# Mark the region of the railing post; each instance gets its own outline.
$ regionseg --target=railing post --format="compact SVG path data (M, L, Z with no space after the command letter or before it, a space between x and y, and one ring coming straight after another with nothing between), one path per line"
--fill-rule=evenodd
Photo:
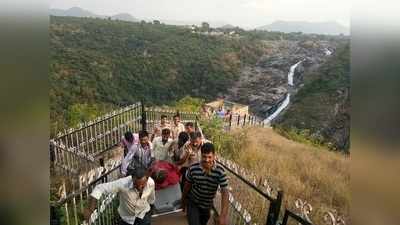
M198 131L198 117L196 114L195 119L195 131Z
M141 102L142 111L141 120L142 130L145 131L147 130L147 123L146 125L147 121L145 107L143 99Z
M244 127L246 123L246 120L247 114L244 115L243 125L242 126Z
M232 112L229 117L229 130L231 130L232 122Z
M55 206L50 206L50 225L60 225L59 215L58 217L57 213L56 208Z
M238 128L240 125L240 113L238 116L237 123Z
M54 163L55 159L55 147L53 141L50 141L49 149L50 151L50 162L53 163Z
M281 207L283 198L283 192L282 190L278 191L278 192L276 200L272 201L271 202L268 213L267 218L266 225L276 225L278 221Z

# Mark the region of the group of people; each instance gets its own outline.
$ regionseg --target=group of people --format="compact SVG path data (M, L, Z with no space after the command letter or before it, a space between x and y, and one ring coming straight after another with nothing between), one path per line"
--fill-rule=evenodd
M209 119L213 117L216 117L224 120L225 121L229 121L229 117L232 115L233 115L231 110L229 109L226 110L221 106L216 110L210 107L206 107L206 105L203 105L201 109L200 113L203 118Z
M136 134L129 132L125 133L121 143L124 148L124 156L121 166L121 178L111 182L97 185L92 191L88 207L85 211L85 216L87 220L95 208L97 200L105 193L118 193L119 199L118 211L120 218L120 225L149 225L152 212L154 208L155 196L155 190L161 189L180 182L182 194L181 204L189 225L206 225L210 217L210 212L218 187L221 191L221 212L218 219L220 225L226 224L226 220L228 208L228 181L223 167L215 161L215 149L213 144L204 138L202 132L196 129L192 122L187 122L184 126L180 121L180 115L173 115L173 123L168 123L167 116L162 115L159 124L155 126L151 135L143 130Z

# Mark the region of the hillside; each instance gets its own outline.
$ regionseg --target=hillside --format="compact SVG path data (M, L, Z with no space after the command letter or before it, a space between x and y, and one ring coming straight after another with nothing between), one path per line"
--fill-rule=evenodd
M325 210L336 210L338 214L344 216L345 221L349 221L350 205L350 158L346 155L334 152L322 151L318 148L288 140L269 128L250 128L246 129L237 129L224 135L222 139L216 138L216 145L220 146L219 153L258 175L270 180L275 188L279 187L283 190L285 194L283 207L295 210L294 200L299 199L306 201L312 205L313 210L310 215L313 224L324 224L323 217Z
M287 93L300 88L303 81L303 74L318 67L329 58L325 53L326 48L334 51L340 43L340 41L328 41L309 38L307 41L265 41L266 45L267 53L259 59L255 66L246 67L241 70L239 78L230 89L227 98L232 101L242 103L250 106L251 110L259 116L263 118L272 113L276 108L275 106L285 98ZM302 64L297 68L294 80L295 87L288 87L288 72L291 66L302 60L304 60Z
M118 20L126 21L135 22L139 22L139 20L131 15L127 13L121 13L119 14L118 14L111 16L111 19Z
M321 144L329 146L332 149L336 149L349 152L350 120L350 44L342 46L324 63L319 68L312 72L303 74L304 85L293 98L291 106L276 123L275 127L288 137L292 138L299 141L308 141L315 144Z
M337 35L341 34L348 35L349 33L349 29L340 24L336 22L313 22L293 21L276 21L271 24L259 27L256 29L261 30L276 31L288 33L292 32L296 32L320 34Z
M68 125L73 126L77 122L71 117L84 111L91 115L110 108L130 104L142 99L149 104L155 104L159 105L168 104L187 95L208 99L212 99L226 92L237 78L239 69L244 66L254 64L263 53L262 43L254 40L250 41L246 38L240 39L231 39L194 34L190 30L181 27L147 23L135 23L105 19L64 17L50 17L50 105L52 126L56 123L59 129Z
M73 7L65 10L63 9L53 9L55 8L49 9L49 14L53 16L60 16L77 17L84 17L103 18L107 17L103 15L98 15L91 12L87 10L83 9L79 7Z
M296 83L300 88L302 80L309 82L314 75L303 75L304 71L309 72L310 68L318 68L325 60L324 48L336 49L339 44L346 41L339 37L307 35L260 31L241 31L239 38L204 35L193 33L187 28L175 26L142 22L138 23L95 18L59 17L50 18L50 106L51 132L76 125L82 121L86 121L114 108L144 100L147 105L170 105L186 96L190 96L210 100L222 95L236 102L250 105L252 111L263 117L287 92L287 70L292 64L305 57L308 59ZM348 125L342 126L345 117L335 117L338 123L323 116L317 117L310 112L297 106L296 102L309 101L308 97L301 93L309 91L299 91L298 99L293 102L294 109L288 109L288 116L292 110L297 114L289 120L284 119L281 124L287 133L298 133L310 130L329 138L326 143L333 142L336 149L348 149ZM339 107L342 98L331 98L326 102L320 102L320 108ZM335 73L336 65L332 65L329 70ZM341 85L347 85L348 79ZM328 115L324 110L321 115Z

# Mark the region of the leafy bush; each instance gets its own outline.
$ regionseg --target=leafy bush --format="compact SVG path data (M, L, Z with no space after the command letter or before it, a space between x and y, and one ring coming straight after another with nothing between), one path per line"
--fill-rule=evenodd
M199 112L201 108L202 105L204 104L205 100L200 98L194 98L189 96L185 96L185 97L176 102L173 106L174 107L178 110L180 111L191 112Z
M299 129L295 127L285 128L279 125L275 125L273 129L283 136L290 139L295 141L298 142L311 145L317 147L321 147L326 146L323 141L323 137L313 135L309 129Z

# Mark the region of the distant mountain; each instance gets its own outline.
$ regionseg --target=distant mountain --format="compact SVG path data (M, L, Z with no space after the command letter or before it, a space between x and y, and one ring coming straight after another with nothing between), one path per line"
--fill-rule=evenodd
M110 17L110 16L105 15L101 15L95 14L87 10L77 7L73 7L71 8L66 10L60 9L50 9L49 14L55 16L62 16L79 17L83 17L102 18L106 18ZM118 20L133 22L138 22L139 20L131 15L127 13L121 13L111 16L111 17L111 19Z
M223 29L233 29L236 27L230 24L225 24L227 25L224 25L218 28Z
M63 16L80 17L94 17L105 18L106 16L101 15L97 15L91 12L78 7L73 7L71 8L66 10L60 9L50 9L50 10L49 14L55 16Z
M161 22L169 25L186 26L194 25L199 26L201 26L202 22L206 22L209 23L210 27L215 28L223 26L227 24L226 22L222 21L193 21L175 20L170 20L160 19Z
M119 13L121 14L117 14L111 17L113 19L125 21L136 22L140 21L139 20L131 15L127 13Z
M347 35L350 33L348 28L336 22L313 22L293 21L276 21L269 25L262 26L255 29L261 30L278 31L287 33L294 32L300 32L307 33L324 34L337 35L342 34Z

